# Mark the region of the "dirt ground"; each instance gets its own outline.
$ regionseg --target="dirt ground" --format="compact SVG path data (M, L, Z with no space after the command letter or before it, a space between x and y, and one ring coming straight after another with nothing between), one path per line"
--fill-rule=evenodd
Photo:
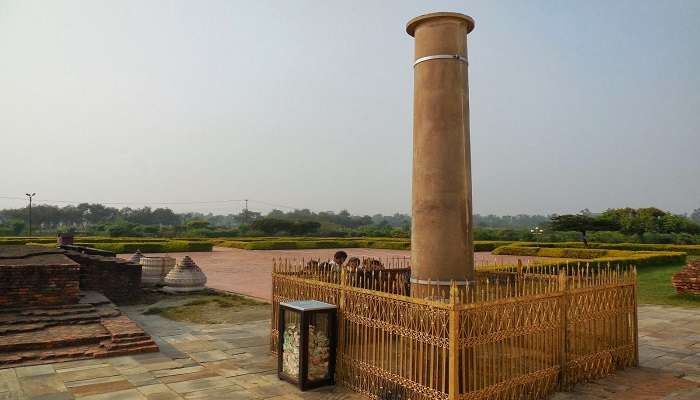
M242 294L270 302L272 289L270 275L272 271L273 259L331 259L334 253L339 250L345 250L349 256L382 258L410 257L410 251L398 250L370 249L355 248L345 249L282 250L247 250L219 247L215 247L212 252L173 253L163 254L148 253L147 256L166 255L176 258L179 262L186 254L190 256L208 277L207 287ZM495 256L487 252L479 252L474 254L477 265L489 263L515 263L520 258L524 263L541 258L535 257L509 256ZM120 257L128 258L131 254L121 254Z

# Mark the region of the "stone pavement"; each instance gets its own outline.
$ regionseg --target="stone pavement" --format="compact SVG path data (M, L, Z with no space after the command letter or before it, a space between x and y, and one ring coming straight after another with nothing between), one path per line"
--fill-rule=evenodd
M640 346L639 351L641 368L637 368L619 371L614 375L590 383L577 385L571 393L559 393L553 397L558 400L580 399L585 400L609 399L632 400L671 399L678 400L700 400L700 308L690 309L686 308L652 305L640 305L638 309L638 322Z
M685 308L664 306L642 305L639 309L640 363L644 367L656 368L684 375L684 379L695 382L700 384L700 308L691 309Z
M95 360L86 360L0 370L0 399L43 400L78 399L82 400L179 399L358 399L362 397L340 387L322 389L302 393L291 385L279 381L276 376L274 357L270 354L268 345L269 321L265 320L239 324L195 325L167 320L156 315L142 315L139 307L121 307L125 313L142 325L160 347L160 353L145 354ZM573 392L556 394L552 398L560 400L618 399L641 400L663 399L680 400L700 399L700 362L700 310L654 306L640 306L640 356L643 368L629 369L597 381L576 386Z
M339 387L331 387L303 393L291 385L278 380L276 374L276 359L269 353L269 320L238 324L197 325L171 321L156 315L142 315L138 306L120 308L142 326L160 346L160 352L94 360L85 360L0 370L0 400L57 400L70 399L93 400L132 400L209 399L273 399L277 400L310 399L361 399L358 395Z

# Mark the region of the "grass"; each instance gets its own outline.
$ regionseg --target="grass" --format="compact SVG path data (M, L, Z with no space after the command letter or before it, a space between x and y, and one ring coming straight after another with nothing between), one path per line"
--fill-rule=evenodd
M671 283L671 275L681 270L684 265L678 264L673 265L665 265L638 269L638 300L640 304L654 304L678 306L689 307L700 307L700 296L684 295L678 294ZM687 257L689 262L700 258L697 256L693 257Z
M156 315L173 320L195 323L207 324L233 322L241 322L241 319L248 319L248 316L242 314L252 310L256 315L263 307L265 311L269 311L269 305L245 297L234 295L204 295L198 295L191 300L181 305L165 306L161 307L157 306L150 307L144 311L144 314L151 315Z

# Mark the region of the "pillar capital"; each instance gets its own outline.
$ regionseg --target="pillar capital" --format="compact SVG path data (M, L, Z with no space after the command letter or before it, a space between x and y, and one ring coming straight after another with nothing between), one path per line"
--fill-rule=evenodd
M415 31L418 26L430 21L432 22L436 22L440 20L451 20L458 21L465 24L466 28L466 33L470 33L475 27L475 22L473 18L465 14L450 12L436 12L418 16L412 19L407 23L406 32L411 36L415 36Z

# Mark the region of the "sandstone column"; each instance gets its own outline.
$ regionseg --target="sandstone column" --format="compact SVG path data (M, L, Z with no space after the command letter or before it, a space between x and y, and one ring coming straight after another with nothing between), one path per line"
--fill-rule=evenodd
M474 27L473 18L462 14L441 12L418 16L407 23L407 33L415 38L413 148L412 227L411 249L412 265L412 287L417 289L429 280L445 286L453 279L460 285L474 278L469 114L467 52L467 35ZM421 292L414 290L420 297Z

